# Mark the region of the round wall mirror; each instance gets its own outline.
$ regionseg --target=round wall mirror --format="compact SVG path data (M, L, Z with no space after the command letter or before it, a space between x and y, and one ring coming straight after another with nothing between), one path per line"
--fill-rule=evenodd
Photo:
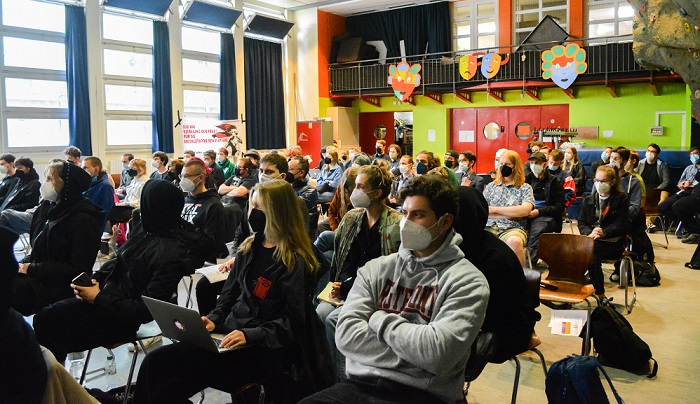
M375 138L380 139L384 139L386 135L387 131L386 127L382 124L375 126L374 134Z
M515 129L515 133L518 138L522 140L528 140L532 135L532 125L527 122L522 122L518 123Z
M492 122L485 125L483 131L485 137L490 140L494 140L498 138L501 132L500 126L496 123Z

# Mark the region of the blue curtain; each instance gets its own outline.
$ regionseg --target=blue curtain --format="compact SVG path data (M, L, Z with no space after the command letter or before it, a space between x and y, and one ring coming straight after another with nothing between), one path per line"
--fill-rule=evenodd
M152 151L160 151L167 153L174 153L173 126L172 103L171 72L170 67L169 34L167 22L157 21L153 21L153 37L154 41L153 50L153 76L152 85L153 89L152 128Z
M65 43L66 65L66 75L68 103L69 144L77 147L81 150L82 154L87 156L92 155L91 140L90 113L87 60L86 19L83 7L65 5Z
M281 44L247 38L244 38L244 56L246 99L246 136L248 148L261 149L286 148L282 61L282 49Z
M347 33L352 37L362 37L365 41L376 40L382 40L386 44L388 57L400 57L400 40L405 40L406 55L416 55L426 53L426 43L428 47L427 53L450 52L452 47L449 2L445 1L437 3L394 10L359 15L346 18Z
M221 52L220 75L220 119L225 120L238 119L238 114L237 84L236 77L236 71L235 48L233 34L221 33Z

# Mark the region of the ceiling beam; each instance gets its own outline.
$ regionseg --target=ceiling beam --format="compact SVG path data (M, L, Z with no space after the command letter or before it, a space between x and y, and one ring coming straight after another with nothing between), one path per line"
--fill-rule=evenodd
M443 96L441 93L437 93L430 92L426 93L425 92L424 96L441 105L443 104Z
M458 90L455 94L457 98L461 99L461 100L471 104L472 102L473 104L471 97L471 92L466 90Z

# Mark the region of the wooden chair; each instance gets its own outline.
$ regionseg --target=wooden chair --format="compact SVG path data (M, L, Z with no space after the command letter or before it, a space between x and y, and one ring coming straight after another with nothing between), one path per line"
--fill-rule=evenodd
M658 218L665 238L666 244L664 245L656 242L652 243L662 247L668 249L669 243L664 222L663 217L661 217L658 211L658 205L660 201L662 190L653 188L655 189L647 189L645 203L643 209L644 209L646 218L651 219L654 221Z
M586 282L584 275L590 265L594 264L594 239L585 236L551 233L545 233L540 236L538 248L538 255L549 265L549 272L548 277L540 282L556 288L556 290L541 288L539 292L539 300L573 304L587 302L586 336L582 345L582 355L587 355L590 351L590 319L592 307L588 298L592 297L597 301L594 287Z

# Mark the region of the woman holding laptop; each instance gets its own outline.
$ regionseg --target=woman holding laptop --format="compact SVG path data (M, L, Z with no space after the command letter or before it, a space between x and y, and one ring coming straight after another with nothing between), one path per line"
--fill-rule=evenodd
M139 372L135 400L140 403L161 402L175 403L188 402L188 398L209 386L232 393L242 386L286 369L298 352L298 345L305 333L305 273L314 273L318 268L305 227L293 225L304 222L293 189L286 181L275 180L257 186L251 199L257 223L251 226L256 232L242 243L214 310L201 319L208 331L226 334L221 344L221 348L231 348L230 352L212 353L185 343L177 343L160 348L146 356Z

